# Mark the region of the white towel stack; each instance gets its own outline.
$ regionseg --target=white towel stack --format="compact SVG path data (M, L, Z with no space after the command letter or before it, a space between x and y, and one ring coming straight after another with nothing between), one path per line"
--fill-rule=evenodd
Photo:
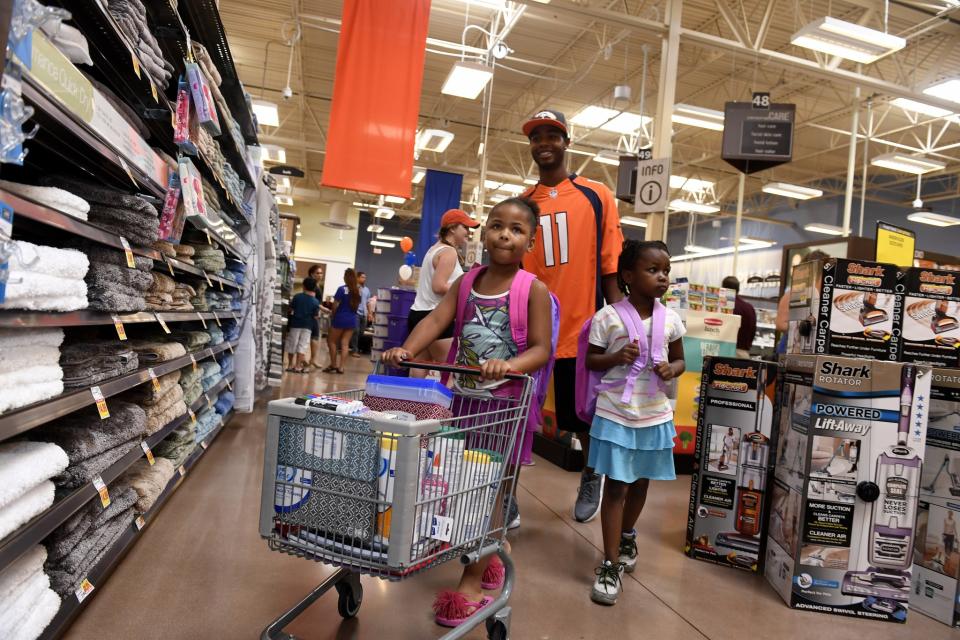
M65 470L69 463L68 455L56 444L37 442L0 442L0 541L52 505L54 501L55 485L50 479Z
M8 329L0 328L0 389L4 389L0 396L0 414L26 405L53 397L63 392L63 373L59 363L60 359L60 346L64 339L64 332L61 328L39 329Z
M38 544L0 572L0 638L7 640L34 640L39 637L57 613L61 603L59 596L50 587L50 578L42 571L47 555L46 549Z
M87 308L87 286L84 280L90 265L86 254L76 250L40 246L19 240L14 242L17 248L11 256L9 262L9 273L5 299L0 308L45 311L72 311Z
M0 180L0 188L39 204L44 205L81 220L87 220L90 206L87 201L69 192L59 188L28 185ZM66 28L67 24L62 26Z

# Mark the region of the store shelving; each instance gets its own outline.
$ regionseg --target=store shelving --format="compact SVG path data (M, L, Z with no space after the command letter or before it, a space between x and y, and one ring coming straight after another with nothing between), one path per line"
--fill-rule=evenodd
M764 303L775 302L779 301L777 297L762 297L746 295L741 294L737 296L746 301L751 302L757 302Z
M107 312L82 310L71 312L5 311L0 312L0 327L70 327L108 325L114 324L114 316L125 325L158 322L162 319L164 323L193 322L214 322L226 320L238 320L239 316L234 311L194 312L152 312L148 311L133 313L111 314Z
M6 440L46 423L95 403L90 386L68 390L58 396L0 415L0 441ZM158 377L170 372L192 365L194 361L199 362L227 350L232 350L239 344L225 342L217 346L206 348L179 358L156 364L150 367ZM133 388L150 380L148 367L143 367L131 373L104 381L97 385L106 399Z
M57 501L49 508L0 543L0 571L35 545L41 542L51 533L91 500L98 495L98 491L93 485L91 481ZM135 447L98 475L108 487L146 452L139 446ZM185 414L168 423L155 433L143 439L151 450L175 430L190 420L189 414ZM227 386L227 381L234 379L231 373L206 393L216 395ZM195 414L203 410L207 405L207 399L202 396L189 407Z
M133 521L102 559L88 574L87 579L96 588L81 602L74 596L66 596L57 614L40 637L43 640L51 640L60 637L88 603L97 593L96 589L102 585L140 536L142 532L153 520L173 493L178 488L207 451L207 447L213 442L233 416L234 412L230 411L222 417L220 425L199 444L183 465L184 475L177 471L161 493L148 513L142 515L143 521L143 530Z

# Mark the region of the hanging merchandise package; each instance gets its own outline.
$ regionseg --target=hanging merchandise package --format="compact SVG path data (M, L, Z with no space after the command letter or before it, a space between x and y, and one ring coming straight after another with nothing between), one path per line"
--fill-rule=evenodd
M179 206L181 190L179 174L171 174L169 179L160 220L159 235L160 239L171 242L178 243L183 230L184 221L183 208Z
M197 64L192 62L186 62L186 69L195 111L199 124L214 136L220 136L221 130L215 104L205 77Z
M186 157L181 157L179 161L179 175L180 187L183 198L184 207L186 216L200 216L206 218L207 214L203 192L201 177L192 161Z
M194 156L199 153L194 142L197 137L194 130L196 126L196 118L191 117L192 107L188 83L181 76L178 87L175 116L174 141L182 152Z

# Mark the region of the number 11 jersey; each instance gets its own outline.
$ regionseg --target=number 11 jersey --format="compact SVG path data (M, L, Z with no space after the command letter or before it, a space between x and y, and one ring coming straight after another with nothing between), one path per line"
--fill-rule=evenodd
M524 260L523 267L535 275L556 295L560 303L561 319L556 358L576 358L578 333L584 322L595 314L604 304L600 277L616 273L623 240L616 201L610 190L601 183L572 174L569 178L554 187L537 184L523 195L536 201L540 209L535 248Z

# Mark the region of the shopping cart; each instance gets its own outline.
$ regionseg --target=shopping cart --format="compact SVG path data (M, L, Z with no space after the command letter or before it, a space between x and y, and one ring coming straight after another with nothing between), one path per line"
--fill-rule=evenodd
M296 403L294 399L270 401L260 514L260 534L273 550L339 567L332 575L262 632L262 640L293 639L282 630L331 587L338 591L338 611L343 618L355 617L362 603L361 574L392 581L401 581L455 558L468 565L497 552L506 569L502 594L460 626L443 636L443 640L456 640L484 622L490 639L505 640L509 637L510 609L508 602L515 584L514 565L502 547L506 529L506 508L514 496L518 465L514 452L517 435L523 436L533 387L530 376L509 374L510 397L482 398L455 392L449 417L413 420L362 417ZM478 370L430 363L408 362L404 366L477 377ZM364 390L335 393L340 398L362 401Z

